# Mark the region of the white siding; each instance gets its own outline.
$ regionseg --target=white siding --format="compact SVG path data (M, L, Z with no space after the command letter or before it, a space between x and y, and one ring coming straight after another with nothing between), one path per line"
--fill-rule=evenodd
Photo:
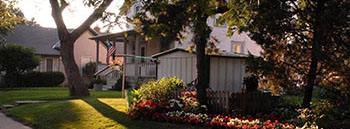
M243 79L245 75L245 58L215 57L210 57L210 81L209 85L212 90L221 90L227 91L240 92L243 84ZM161 61L158 65L158 73L157 78L160 79L163 77L171 77L175 76L183 80L187 84L194 80L196 76L196 60L195 55L180 51L168 54L157 57Z

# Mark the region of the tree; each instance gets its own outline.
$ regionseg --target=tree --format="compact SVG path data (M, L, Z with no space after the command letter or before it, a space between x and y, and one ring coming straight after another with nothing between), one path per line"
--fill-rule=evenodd
M231 33L236 30L241 31L250 31L249 36L263 47L262 57L257 58L253 58L248 69L253 73L260 77L260 83L264 86L271 87L277 91L282 88L287 89L293 87L304 87L303 107L310 107L312 96L313 87L328 82L338 82L349 86L350 74L350 54L349 33L350 29L349 25L350 17L349 15L350 3L343 0L289 0L271 1L267 0L253 1L248 1L232 0L228 6L229 10L220 19L227 22L230 28Z
M110 5L113 0L84 0L84 4L90 6L95 7L95 9L91 15L77 28L70 32L68 31L66 26L62 17L62 13L64 9L69 5L65 0L49 0L52 8L52 16L57 26L58 34L60 41L61 45L61 49L60 51L62 58L63 63L65 67L65 70L67 77L71 96L88 96L90 95L88 90L84 83L79 71L78 67L74 59L74 44L77 39L96 21L100 18L102 18L105 12L106 8Z
M23 15L20 11L19 9L13 7L14 3L15 2L9 2L5 3L4 1L0 1L0 37L0 45L4 43L4 41L3 37L12 32L12 31L15 26L16 25L22 22L23 22Z
M6 84L10 87L12 87L18 83L15 82L19 80L17 79L26 72L30 71L37 67L40 63L40 57L35 55L34 52L35 50L31 48L26 48L22 46L14 44L7 44L2 47L0 47L0 73L5 72L5 76L4 77Z
M197 69L196 86L198 94L198 99L201 104L206 104L206 90L209 86L209 60L205 53L205 49L207 44L210 37L211 29L207 24L207 20L209 16L212 16L225 10L225 6L226 2L223 0L157 0L153 1L145 0L140 0L143 6L141 12L136 14L136 15L132 21L134 22L136 31L139 31L148 40L153 37L161 37L161 41L167 41L162 43L168 43L174 41L181 41L184 37L184 32L192 32L194 36L192 40L196 46L195 51L197 59L197 63L196 67ZM134 1L135 0L125 0L124 4L121 8L121 14L126 15L128 12Z

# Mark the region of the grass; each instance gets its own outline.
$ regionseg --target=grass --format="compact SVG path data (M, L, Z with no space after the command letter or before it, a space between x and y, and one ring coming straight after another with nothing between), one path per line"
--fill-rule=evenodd
M15 101L22 100L44 100L65 99L71 99L68 88L60 87L39 87L37 88L15 88L10 90L8 89L0 89L0 105L5 104L11 104ZM91 96L89 97L94 98L117 98L121 97L121 92L113 91L90 91Z
M303 101L303 96L301 95L283 95L282 97L282 101L288 102L288 103L296 105L301 105ZM313 92L312 103L313 104L315 104L319 102L320 100L321 92L320 88L314 88Z
M21 122L34 128L47 129L107 129L111 128L116 129L194 129L199 127L186 126L184 125L178 125L148 121L133 120L127 118L127 108L125 99L121 98L121 93L113 91L111 92L98 92L90 91L92 97L88 97L75 99L70 98L68 89L64 88L59 88L20 88L12 90L4 90L0 91L0 103L10 103L16 100L44 99L49 101L43 103L29 104L16 107L8 110L8 115Z

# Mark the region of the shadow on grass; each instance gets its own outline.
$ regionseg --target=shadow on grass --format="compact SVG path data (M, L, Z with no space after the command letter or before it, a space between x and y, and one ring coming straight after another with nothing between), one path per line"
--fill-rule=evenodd
M135 120L134 120L127 118L127 114L125 112L121 112L113 108L109 105L95 98L91 98L87 99L83 99L83 100L94 108L100 113L104 116L111 119L120 124L124 126L129 129L201 129L203 128L184 125L179 125L167 123L163 123L151 121Z
M100 113L104 116L113 120L124 126L128 127L133 126L129 119L127 117L126 113L124 112L117 111L117 110L102 102L96 98L88 98L84 99L81 99L84 101L94 108Z
M64 123L70 122L79 121L79 117L74 109L75 105L68 101L56 101L58 102L50 103L41 103L24 105L19 107L14 108L9 110L9 115L19 121L20 121L25 124L34 128L50 129L55 128L65 128Z

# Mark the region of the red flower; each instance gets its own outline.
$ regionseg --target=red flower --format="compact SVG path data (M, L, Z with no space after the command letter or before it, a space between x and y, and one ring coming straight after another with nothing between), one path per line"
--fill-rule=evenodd
M192 99L192 101L196 101L197 100L194 96Z
M190 96L192 94L189 92L185 92L185 96Z
M163 106L163 103L159 103L158 106Z
M275 120L275 123L279 123L279 121L277 120Z
M147 100L145 104L148 105L150 105L154 102L151 100Z
M182 91L181 93L181 97L183 97L185 95Z
M197 94L197 92L195 91L193 91L191 92L192 96L196 96Z
M166 101L166 98L161 98L159 99L163 102Z
M152 104L151 107L153 109L155 109L157 105L156 104Z
M166 109L170 109L170 107L169 106L165 106Z

